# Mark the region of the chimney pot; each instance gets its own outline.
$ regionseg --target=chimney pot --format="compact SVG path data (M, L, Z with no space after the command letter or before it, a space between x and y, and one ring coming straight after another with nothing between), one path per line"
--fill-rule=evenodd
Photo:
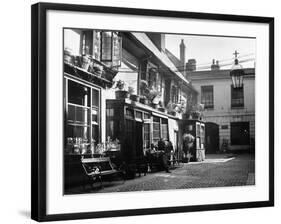
M180 58L181 66L184 67L185 65L185 58L186 50L185 52L186 47L184 43L184 39L181 39L181 42L179 48L180 46Z

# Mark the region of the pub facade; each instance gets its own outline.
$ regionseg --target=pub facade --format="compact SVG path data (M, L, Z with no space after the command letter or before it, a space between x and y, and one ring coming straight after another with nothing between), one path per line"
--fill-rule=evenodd
M182 146L182 132L180 122L189 103L197 100L197 92L186 78L184 71L180 71L176 65L170 60L165 50L165 35L154 33L122 32L84 29L64 29L64 139L65 179L66 185L79 178L79 162L81 157L91 157L103 154L110 156L117 166L126 165L128 172L134 170L136 165L141 161L147 152L155 149L159 140L163 139L171 142L175 152L179 152Z

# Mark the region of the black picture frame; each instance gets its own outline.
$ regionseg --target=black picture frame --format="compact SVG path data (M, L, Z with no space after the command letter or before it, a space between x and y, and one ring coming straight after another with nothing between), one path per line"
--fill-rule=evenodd
M31 218L38 221L68 220L107 217L126 216L185 212L215 210L262 207L274 206L274 18L268 17L261 17L219 14L201 13L177 11L167 11L129 8L109 7L82 5L66 4L44 3L37 3L32 6L31 24L32 28L31 33L32 37L31 52L32 65L31 84L32 88L31 93L32 98L31 115L32 138L31 173L32 178L31 187L32 196L31 201ZM46 103L47 90L46 85L46 40L47 35L46 30L46 14L48 10L60 10L72 12L104 13L145 16L200 19L221 21L250 22L265 24L269 24L269 117L269 193L269 200L265 201L203 205L150 208L140 209L122 210L75 213L47 215L46 210L46 146L47 142L46 137L47 120Z

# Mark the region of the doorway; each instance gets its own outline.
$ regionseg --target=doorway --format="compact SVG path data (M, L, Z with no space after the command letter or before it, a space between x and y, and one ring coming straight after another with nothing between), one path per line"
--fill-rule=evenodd
M249 122L232 122L231 125L231 145L249 145L250 143L250 137Z
M215 123L210 122L206 122L205 125L205 135L206 153L210 154L213 153L217 153L215 152L219 150L219 125L218 125Z

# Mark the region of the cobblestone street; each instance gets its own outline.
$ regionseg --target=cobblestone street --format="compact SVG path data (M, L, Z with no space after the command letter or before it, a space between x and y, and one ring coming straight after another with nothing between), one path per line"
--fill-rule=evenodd
M253 185L255 184L255 164L254 155L246 154L235 155L233 154L216 154L212 155L207 155L204 162L193 162L183 165L182 167L171 170L171 173L167 173L163 171L154 173L149 173L145 176L137 177L132 180L121 181L105 182L103 188L92 190L89 185L85 190L79 187L71 190L72 193L109 192L145 191L152 190L183 189L193 188L216 187L234 186Z

